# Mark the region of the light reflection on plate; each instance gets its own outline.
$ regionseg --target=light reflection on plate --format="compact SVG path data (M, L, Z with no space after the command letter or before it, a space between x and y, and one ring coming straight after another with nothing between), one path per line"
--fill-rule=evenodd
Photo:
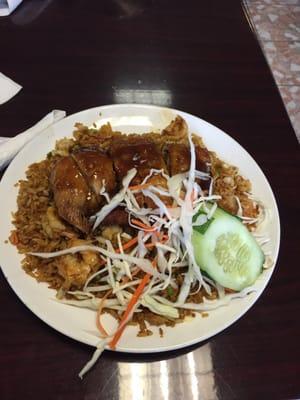
M120 129L120 127L124 127L125 130L127 126L128 127L143 127L144 130L145 128L145 132L149 132L151 131L153 126L151 121L148 116L142 115L132 115L130 116L116 117L100 118L99 120L95 121L91 127L99 128L104 124L110 123L114 128L115 129ZM130 133L132 132L127 132Z

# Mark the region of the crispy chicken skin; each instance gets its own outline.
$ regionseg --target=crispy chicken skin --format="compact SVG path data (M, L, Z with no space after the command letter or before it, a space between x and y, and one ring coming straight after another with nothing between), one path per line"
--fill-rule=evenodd
M105 226L116 225L124 227L128 226L128 214L124 208L122 207L117 207L117 208L110 212L105 218L102 222L102 225Z
M172 143L167 146L166 150L168 158L168 165L171 176L188 171L190 167L190 150L188 146L182 143ZM196 170L208 173L210 172L209 162L210 164L210 156L208 150L197 145L195 146L196 164ZM207 189L209 185L209 180L198 180L200 185L203 189Z
M203 172L210 173L210 167L209 165L211 161L209 153L207 149L196 145L195 147L196 161L196 169Z
M168 161L169 171L171 176L178 174L183 173L189 170L190 166L190 151L188 147L184 144L178 144L172 143L167 146Z
M169 170L171 176L190 170L191 156L190 150L188 146L182 143L172 143L167 146L168 162ZM209 152L205 149L199 146L195 146L196 160L196 170L204 172L209 172L209 165L210 159Z
M110 195L115 192L116 186L116 179L112 161L105 153L100 150L93 148L82 148L78 150L73 152L72 155L81 172L85 178L89 187L92 189L97 198L99 205L103 205L105 198L99 194L104 182L105 189Z
M180 140L187 137L188 133L188 128L187 124L183 118L178 115L175 119L171 121L169 125L164 129L162 131L162 136L166 137L167 138L172 139L172 141L176 140Z
M141 138L135 138L134 142L129 139L113 143L111 150L111 155L113 159L114 165L118 178L121 179L125 176L130 169L135 168L137 169L137 174L132 182L133 185L138 184L148 175L151 169L162 169L166 170L166 165L161 152L156 145L156 144L148 140Z
M50 181L54 196L54 200L60 217L83 232L88 233L90 228L87 215L91 214L97 210L98 204L96 197L87 185L86 181L72 157L68 156L62 158L57 161L51 173Z
M188 146L184 144L178 143L172 143L167 146L168 162L169 170L171 176L188 171L190 167L190 150ZM203 172L209 172L209 166L207 165L210 161L209 151L196 145L195 147L196 161L196 169Z

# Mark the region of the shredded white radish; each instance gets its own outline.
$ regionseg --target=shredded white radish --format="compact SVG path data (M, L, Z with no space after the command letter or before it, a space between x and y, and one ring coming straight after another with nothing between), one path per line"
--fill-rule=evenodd
M164 275L168 265L168 262L166 258L164 253L166 253L159 247L157 247L157 265L159 270L160 270Z
M203 180L210 180L211 178L210 174L202 171L198 170L195 169L195 177L197 178L201 178Z
M104 268L103 268L91 275L86 281L83 288L83 291L85 291L85 290L91 281L95 278L101 274L103 274L103 273L108 271L108 268L106 267Z
M165 282L163 286L162 285L162 290L166 289L170 284L174 289L174 284L175 286L176 290L178 286L177 285L172 279L172 270L175 260L176 262L177 256L176 254L170 254L169 261L168 259L167 265L168 277Z
M168 179L167 184L168 184L168 188L170 193L174 199L178 204L180 207L183 203L183 201L180 197L180 192L182 188L183 182L183 181L186 177L186 174L177 174Z
M74 306L81 308L86 308L91 309L97 311L99 307L101 299L99 298L94 297L89 299L81 300L73 300L69 299L69 300L66 299L56 300L60 303L66 304ZM119 303L118 299L107 299L105 304L108 309L112 306L119 305Z
M83 377L95 364L105 349L106 344L109 342L110 338L105 338L99 342L94 353L93 354L92 358L88 361L79 373L78 376L82 379Z
M105 256L114 259L124 260L130 263L138 266L145 272L150 274L154 276L161 276L153 267L150 261L146 259L131 256L127 254L119 254L111 252L97 246L89 245L82 245L80 246L75 246L61 251L41 253L42 252L31 252L27 254L29 254L43 258L50 258L64 255L69 254L74 254L79 252L88 251L92 251L101 253Z
M100 190L100 195L102 195L106 200L108 204L111 200L109 195L106 191L105 186L105 179L103 179L102 182L102 186Z
M123 261L123 264L126 275L131 279L132 278L131 273L130 267L128 263L129 262ZM122 246L121 236L119 232L117 236L118 244L118 248L120 249L120 253L123 254L124 254L123 245Z
M213 216L213 215L217 208L217 203L214 203L210 209L209 213L207 215L207 219L210 220Z
M173 248L164 244L162 244L159 242L158 242L155 244L156 248L159 248L165 251L172 253L176 253L176 249Z
M132 239L132 236L125 232L122 232L121 235L121 237L127 240L128 241Z
M168 210L166 206L160 198L149 190L148 189L142 190L143 195L150 198L158 207L160 211L160 216L166 215L170 220L171 218L171 217Z
M156 314L169 318L175 319L179 318L179 314L178 310L174 307L169 305L162 304L157 301L152 297L148 295L146 295L142 297L141 304L145 307L146 307L151 311Z
M95 220L93 227L93 231L97 228L107 215L117 207L118 207L123 200L127 189L131 181L134 177L136 175L137 171L134 167L133 169L129 170L127 174L123 179L122 184L122 189L111 199L110 203L102 207L100 211L93 216L92 219L96 219Z
M238 197L239 196L234 196L234 198L235 198L238 205L238 210L236 215L239 217L242 217L243 215L243 211L240 200Z
M211 180L209 188L208 195L211 196L213 195L214 179L211 177Z
M143 185L147 183L148 179L154 175L154 174L158 175L162 175L164 178L168 180L169 176L166 174L165 173L163 169L157 170L159 169L151 169L149 174L145 177L141 184Z
M172 195L170 193L163 189L155 186L150 185L152 186L149 186L148 190L149 190L153 192L157 193L162 196L168 197L172 197Z
M202 277L199 266L197 265L194 254L194 251L191 240L192 232L192 221L194 213L193 210L193 196L194 196L193 192L195 177L195 167L196 163L195 150L194 144L192 140L191 134L189 132L188 137L190 146L191 160L185 197L184 201L181 207L181 214L179 219L183 234L182 239L189 257L189 269L186 275L185 280L185 289L179 295L181 302L183 302L186 298L187 286L189 289L194 276L199 280L199 281L205 288L208 293L210 292L210 287L205 282Z
M86 287L85 291L88 293L91 292L96 292L107 291L111 289L111 285L109 284L105 285L100 285L96 286Z
M191 225L196 226L200 226L205 224L208 220L207 214L199 214L196 219L195 222Z
M113 292L114 293L116 293L118 291L126 289L126 288L138 285L141 281L141 279L137 279L133 281L131 281L129 282L122 285L121 286L118 282L118 288L117 286Z
M145 246L144 241L145 233L143 231L139 231L138 234L138 256L142 258L144 258L147 253L148 253L148 249ZM150 236L149 234L148 236Z

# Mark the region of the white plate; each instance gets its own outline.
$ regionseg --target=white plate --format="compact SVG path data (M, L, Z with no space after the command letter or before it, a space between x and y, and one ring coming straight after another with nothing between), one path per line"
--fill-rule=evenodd
M280 225L277 205L268 181L254 160L236 141L219 129L201 119L180 111L145 105L111 105L86 110L70 116L60 121L37 137L22 150L9 166L0 184L1 213L0 240L0 264L7 280L17 295L29 309L50 326L71 338L90 345L96 345L98 339L95 327L95 313L89 310L75 308L54 302L55 292L42 283L38 283L24 272L20 265L21 257L14 246L4 243L13 227L11 221L11 213L16 210L16 199L18 189L14 186L17 181L25 177L25 171L30 164L41 160L54 148L56 140L66 136L71 136L75 122L81 122L89 126L95 121L99 126L109 121L114 129L129 133L141 133L164 128L177 113L186 120L192 132L202 136L208 149L215 151L223 160L238 166L241 174L251 180L253 187L253 194L259 198L268 209L269 219L261 229L262 233L267 233L271 240L267 249L275 263L277 259L280 239ZM235 300L228 306L210 312L208 318L203 318L199 315L195 318L178 325L174 328L164 328L164 338L160 337L155 327L153 336L142 338L136 336L137 327L127 327L117 347L117 351L145 353L178 349L207 339L228 327L239 318L252 306L262 293L270 278L274 267L264 271L255 284L257 291L243 299ZM104 315L104 323L113 328L115 322L110 316Z

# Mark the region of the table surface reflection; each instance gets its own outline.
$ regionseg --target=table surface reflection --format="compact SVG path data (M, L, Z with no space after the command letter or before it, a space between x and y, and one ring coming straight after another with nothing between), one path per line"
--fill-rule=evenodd
M49 399L151 399L162 400L185 399L295 399L300 397L300 325L299 221L299 147L267 64L239 0L205 1L192 0L188 2L155 0L108 0L89 2L81 0L27 0L9 17L0 19L1 71L23 86L23 90L13 99L0 107L0 136L12 136L32 125L53 108L66 110L69 114L98 105L118 103L147 103L174 107L194 114L214 124L230 134L253 155L267 176L278 200L283 230L281 249L278 265L267 289L252 309L234 325L207 342L174 352L140 355L105 352L101 359L82 382L76 375L91 355L92 349L59 334L35 317L16 297L2 275L0 282L1 319L0 342L1 369L0 380L0 398L7 400L36 398Z

